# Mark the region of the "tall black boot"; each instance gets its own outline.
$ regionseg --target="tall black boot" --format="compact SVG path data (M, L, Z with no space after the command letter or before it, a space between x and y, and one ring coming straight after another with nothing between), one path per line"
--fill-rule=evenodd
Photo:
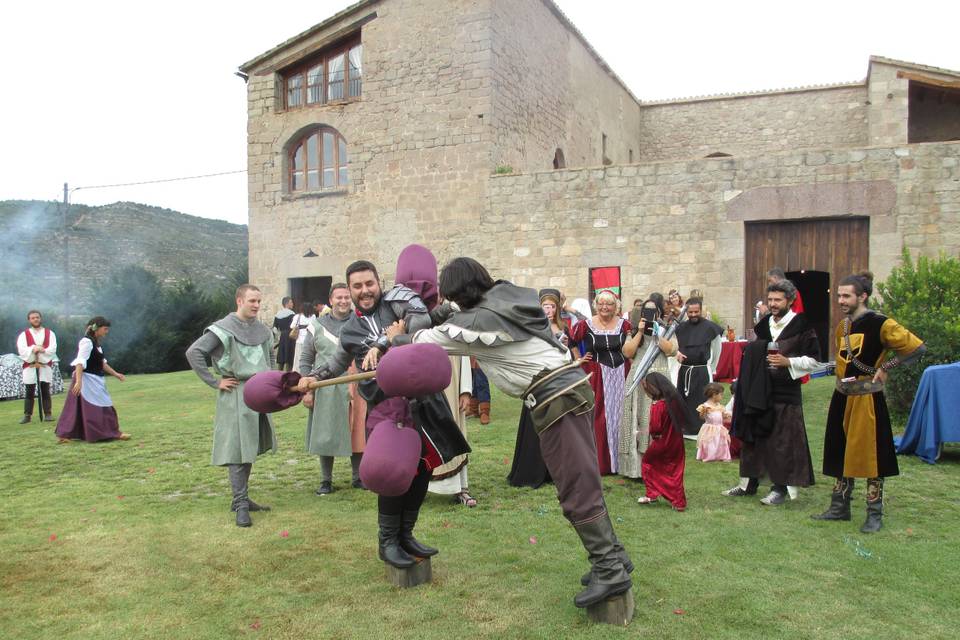
M253 524L249 514L250 508L249 499L247 493L247 487L249 475L249 464L231 464L227 465L233 497L231 507L231 511L236 511L236 526L241 527L249 527Z
M405 509L402 514L401 529L400 528L399 541L400 547L410 555L423 558L435 556L438 552L438 549L424 545L417 540L413 535L413 530L418 519L419 511Z
M867 480L867 493L866 497L867 509L867 518L859 530L863 533L873 533L879 531L882 526L883 502L883 492L884 478L871 478Z
M592 566L590 582L584 590L574 598L574 605L579 608L585 608L611 597L625 592L631 588L632 583L620 555L616 551L617 544L611 521L605 512L600 518L574 527L585 549Z
M619 558L623 564L624 568L629 575L633 572L635 567L624 548L614 533L613 539L614 541L614 552ZM593 574L592 570L585 573L581 578L581 585L586 586L589 584Z
M838 520L849 521L851 518L851 510L850 506L852 493L854 486L854 478L843 477L836 479L831 496L831 503L829 508L824 513L809 516L815 520Z
M401 548L399 541L399 535L402 523L402 514L386 514L381 511L378 515L379 531L379 558L391 565L398 568L409 568L415 564L414 558Z

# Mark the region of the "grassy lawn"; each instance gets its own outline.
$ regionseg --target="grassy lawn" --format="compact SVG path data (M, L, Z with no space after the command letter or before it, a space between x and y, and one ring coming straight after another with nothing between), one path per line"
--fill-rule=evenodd
M417 531L424 542L439 547L432 584L404 591L389 586L376 555L376 496L349 488L349 462L338 459L334 472L335 494L318 498L319 464L304 452L305 409L298 407L277 416L279 452L259 458L251 478L251 496L274 510L255 515L252 529L234 527L225 469L209 466L213 395L190 371L109 381L128 442L56 445L52 423L19 425L21 402L0 402L0 638L637 638L955 638L960 625L958 571L960 564L960 454L954 444L935 467L908 456L900 459L901 475L887 483L887 517L879 535L859 534L864 514L862 482L857 485L852 523L819 523L807 517L827 507L830 481L818 474L818 483L782 508L763 507L756 498L732 499L719 495L738 478L737 463L698 463L693 442L687 442L687 512L678 514L665 505L642 507L635 502L643 486L614 477L604 478L607 503L620 537L635 561L636 618L626 630L592 624L571 603L588 563L573 531L562 518L552 484L535 491L509 487L505 481L513 451L519 402L495 395L492 425L483 428L471 420L471 490L481 503L474 510L455 505L445 496L428 495ZM823 429L833 379L819 379L805 387L805 409L815 468L820 468ZM53 400L56 415L64 398Z

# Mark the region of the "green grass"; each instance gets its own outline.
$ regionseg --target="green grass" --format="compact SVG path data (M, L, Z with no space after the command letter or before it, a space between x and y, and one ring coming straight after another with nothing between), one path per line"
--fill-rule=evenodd
M687 512L635 504L642 486L613 477L603 479L607 503L620 536L634 560L635 619L626 630L592 624L571 604L587 561L576 537L561 515L552 484L535 491L509 487L505 480L513 450L519 403L497 394L489 428L470 420L471 490L481 503L474 510L454 505L447 496L428 496L417 534L442 552L433 562L434 583L406 591L388 586L376 556L375 495L349 489L349 462L338 459L334 469L335 494L321 498L313 495L320 478L317 460L304 452L304 411L300 406L277 416L279 452L261 457L251 477L251 496L274 507L246 531L233 525L225 470L209 465L213 395L191 372L132 377L124 384L109 382L128 442L56 445L52 423L17 425L21 402L0 402L0 637L9 638L667 638L951 638L960 624L957 570L960 565L958 450L952 447L934 467L911 457L901 457L901 475L887 483L887 514L882 532L868 537L858 532L864 513L861 482L857 489L852 523L819 523L807 517L827 507L830 482L824 478L782 508L761 507L757 499L729 499L720 495L738 476L736 463L698 463L687 443ZM820 379L805 387L805 408L815 467L819 469L825 416L832 380Z

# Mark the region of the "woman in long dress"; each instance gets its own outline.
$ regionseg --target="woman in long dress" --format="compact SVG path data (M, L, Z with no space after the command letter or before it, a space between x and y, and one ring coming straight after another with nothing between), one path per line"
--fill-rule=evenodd
M640 478L642 474L640 459L648 447L651 399L639 386L625 398L619 450L620 475L632 478ZM641 305L641 317L636 334L626 341L623 347L623 354L636 366L638 358L642 358L651 340L658 342L659 351L648 372L657 372L669 378L669 358L677 352L677 342L674 337L668 341L660 337L664 328L660 323L664 321L664 304L662 295L655 293Z
M629 363L621 352L631 329L630 322L620 317L620 301L612 291L604 290L597 294L594 301L596 312L594 316L576 324L571 331L571 339L575 342L583 341L586 351L583 355L583 369L592 374L591 381L595 396L594 427L600 473L604 475L618 472L619 464L618 454L620 426L623 410L625 379L629 369Z
M128 440L131 436L120 431L117 414L104 381L105 375L110 375L123 382L126 376L115 371L106 361L100 342L109 332L111 323L105 317L97 316L88 321L84 337L79 341L77 357L70 363L74 368L73 381L57 424L56 433L59 443L82 439L88 442L117 439Z
M519 487L525 486L536 488L552 480L543 460L538 433L534 429L529 409L523 404L521 412L511 470L507 478L509 485ZM579 356L579 351L570 338L570 332L566 322L559 318L561 295L557 289L542 289L539 293L541 306L550 324L551 330L561 343L570 348L575 358Z

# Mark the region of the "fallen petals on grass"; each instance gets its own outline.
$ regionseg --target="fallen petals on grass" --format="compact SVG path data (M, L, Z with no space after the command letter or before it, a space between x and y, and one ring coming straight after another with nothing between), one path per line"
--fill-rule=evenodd
M505 458L507 457L503 458L503 463L504 465L508 465L509 463L509 458Z
M253 623L250 624L250 628L253 630L259 630L261 627L261 623L259 619L255 619Z
M679 615L684 615L685 613L685 611L683 609L679 608L673 611L674 614Z
M57 535L55 534L51 534L49 537L49 541L53 542L57 540Z
M124 496L122 495L118 495L116 496L118 500L120 500L124 499Z
M151 474L155 473L155 469L154 468L150 468L146 471Z
M529 543L532 544L537 544L538 541L536 537L535 536L531 536L529 539Z
M280 537L284 538L288 538L289 536L289 531L287 530L282 530L280 533Z

